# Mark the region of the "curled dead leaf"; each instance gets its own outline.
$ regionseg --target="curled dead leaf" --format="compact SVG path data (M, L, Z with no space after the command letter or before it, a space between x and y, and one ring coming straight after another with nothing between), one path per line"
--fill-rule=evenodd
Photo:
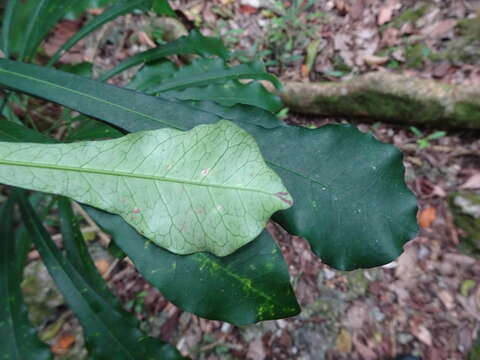
M96 266L99 273L103 276L108 270L110 266L110 263L104 259L100 259L96 261L95 262L95 266Z
M423 343L429 346L432 346L432 336L430 332L424 325L420 324L421 325L411 325L411 331L414 336Z
M341 329L336 339L336 349L341 352L348 353L350 353L352 349L352 338L349 332L345 329Z
M381 65L385 64L389 59L388 57L379 56L371 55L365 55L363 58L365 63L372 66Z
M388 1L385 5L380 8L377 20L378 25L382 25L390 21L392 17L394 9L395 9L398 3L398 0L390 0L392 1Z
M57 342L53 345L52 344L51 350L54 354L58 355L62 355L68 352L69 350L75 342L76 340L74 336L69 334L68 335L64 335L59 338Z
M461 189L480 189L480 173L476 174L475 174L468 179L465 183L460 186Z
M427 207L421 211L419 218L419 223L422 228L426 228L430 227L433 222L436 218L437 213L435 208L433 207Z

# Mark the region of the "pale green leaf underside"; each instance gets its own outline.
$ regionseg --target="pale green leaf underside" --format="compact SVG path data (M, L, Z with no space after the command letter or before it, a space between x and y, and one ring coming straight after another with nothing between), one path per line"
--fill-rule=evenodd
M81 202L121 216L138 231L158 245L177 254L188 254L207 250L218 256L228 255L252 240L261 232L270 216L275 212L290 207L293 201L278 176L266 165L254 140L249 134L229 121L223 120L213 125L200 125L187 132L171 129L165 129L133 133L115 140L82 142L67 144L0 143L0 182L10 185L67 196Z

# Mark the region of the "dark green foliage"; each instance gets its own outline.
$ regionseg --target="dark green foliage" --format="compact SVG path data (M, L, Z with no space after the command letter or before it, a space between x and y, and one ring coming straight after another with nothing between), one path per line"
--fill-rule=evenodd
M170 346L146 337L137 328L137 322L134 316L124 311L116 298L110 293L101 277L98 273L89 255L82 236L74 217L68 200L64 199L60 200L60 214L62 222L62 233L66 254L62 255L41 223L25 196L20 195L19 203L23 220L35 245L54 280L83 326L88 350L92 359L158 359L184 359L180 354L171 351Z
M30 324L20 287L23 276L23 268L28 250L31 244L28 235L22 232L22 236L15 236L13 217L15 200L12 196L0 209L0 233L2 237L0 243L0 346L2 358L16 360L44 360L52 358L48 347L40 342L35 331Z
M92 208L88 208L89 215L106 231L112 235L118 245L130 258L146 280L156 287L171 301L185 310L207 318L225 321L238 325L244 325L259 321L296 315L300 310L289 282L289 275L280 250L266 230L255 240L229 256L220 258L206 253L200 253L184 256L175 255L155 245L150 241L144 238L118 216L113 216Z
M291 232L304 237L311 243L314 250L327 264L343 270L380 265L389 262L401 253L403 244L411 238L417 230L415 198L405 185L401 154L393 147L382 143L350 126L331 126L313 130L283 126L268 130L251 123L248 119L236 119L237 123L255 137L267 162L279 173L290 192L294 195L295 203L292 208L277 215L276 219ZM146 96L142 94L81 78L74 81L75 75L67 74L1 59L0 82L15 89L44 97L74 109L105 121L129 132L166 127L188 130L198 124L216 122L219 118L204 111L194 111L194 106ZM67 87L73 83L77 84L75 90ZM130 121L125 121L125 113L129 114ZM72 97L71 92L81 96ZM156 110L160 105L162 112Z
M47 65L48 66L55 64L59 60L63 53L67 51L82 39L105 24L121 15L125 14L139 8L148 9L152 6L152 0L123 0L114 2L114 4L100 15L84 26L61 46L52 57Z
M269 92L258 82L252 82L248 84L241 83L239 79L263 79L271 81L277 86L279 86L278 80L274 77L265 73L264 66L258 62L240 65L235 67L228 67L224 60L219 58L200 58L192 63L179 69L170 62L164 62L146 66L140 71L136 75L128 87L150 94L160 94L180 100L204 100L213 101L221 105L228 107L238 104L251 105L272 112L277 112L281 110L282 104L279 97Z
M102 74L97 80L104 81L134 66L163 59L169 56L176 55L181 55L196 54L202 56L215 55L225 60L229 59L229 52L219 38L206 37L194 29L189 35L181 37L174 41L137 54L125 60L114 68Z

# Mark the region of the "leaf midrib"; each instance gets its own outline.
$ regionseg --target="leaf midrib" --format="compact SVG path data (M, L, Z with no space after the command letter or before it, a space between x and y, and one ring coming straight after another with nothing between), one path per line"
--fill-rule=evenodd
M91 99L95 101L103 103L140 116L160 123L168 127L183 131L183 129L174 125L161 120L158 118L149 115L109 101L85 93L44 80L20 73L12 71L7 70L0 68L0 73L3 72L15 76L20 77L40 83L63 90Z
M111 171L99 169L95 169L80 167L63 166L50 164L46 164L18 161L11 161L3 159L0 159L0 165L15 166L44 169L66 171L102 175L124 177L164 182L179 183L177 184L209 187L218 188L227 190L244 191L248 191L275 197L276 194L257 189L212 183L208 183L171 177L166 177L144 174L140 174L117 171Z
M173 128L178 130L185 131L185 129L181 127L176 126L144 113L133 110L123 106L85 93L44 80L40 79L34 77L11 71L0 68L0 73L4 72L11 75L20 77L41 83L67 91L100 102L123 110L143 117L157 122L163 124L164 126ZM292 173L316 183L321 185L325 185L316 180L307 176L303 174L284 167L266 159L265 160L266 162L281 169Z
M23 60L26 55L29 45L28 43L32 34L32 32L35 27L37 23L39 13L40 13L45 5L45 0L40 0L37 4L37 6L34 11L33 16L32 14L33 21L31 21L27 27L25 39L25 41L22 47L19 57L20 60Z
M192 86L193 87L198 86L206 82L215 81L219 79L225 79L231 80L239 78L247 78L254 77L260 75L260 73L251 71L241 72L243 71L229 72L225 68L220 70L215 70L209 71L205 73L193 75L188 74L188 78L174 77L166 80L155 88L149 91L150 94L160 93L163 92L183 89L187 86L188 87Z

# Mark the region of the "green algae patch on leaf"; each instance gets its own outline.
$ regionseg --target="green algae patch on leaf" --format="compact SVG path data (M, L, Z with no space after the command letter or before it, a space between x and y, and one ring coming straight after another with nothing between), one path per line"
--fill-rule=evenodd
M187 132L171 129L165 129L133 133L114 140L55 144L14 143L0 142L0 182L14 186L67 196L75 200L121 216L140 233L158 245L176 254L189 254L206 250L218 256L226 256L252 240L261 233L268 219L274 212L291 207L292 200L280 179L265 163L254 139L246 132L229 121L222 120L212 125L200 125Z

